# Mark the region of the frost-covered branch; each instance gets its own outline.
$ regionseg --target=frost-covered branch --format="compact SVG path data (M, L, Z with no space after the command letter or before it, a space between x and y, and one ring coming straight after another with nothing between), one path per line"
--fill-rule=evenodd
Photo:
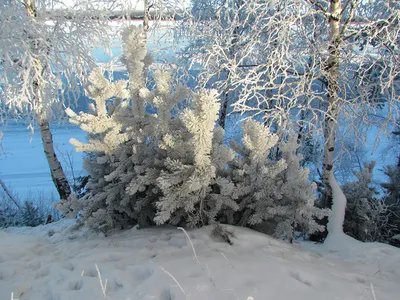
M229 102L232 106L228 111L249 116L258 116L269 124L299 128L301 124L307 124L308 130L322 134L326 115L337 115L341 124L347 123L352 129L361 133L359 123L380 128L381 132L386 132L399 115L400 40L398 4L377 0L372 4L351 0L343 2L340 25L340 60L337 100L337 112L329 109L328 98L329 66L328 62L329 34L328 29L330 17L326 15L330 1L263 1L251 0L239 5L240 0L228 0L223 7L215 2L198 0L194 1L192 13L184 25L187 30L187 36L191 41L185 54L189 61L200 65L204 71L200 76L202 84L210 83L220 91L221 95L229 93ZM363 134L357 134L358 142L364 143ZM380 115L384 117L377 122L372 115ZM233 40L235 45L234 56L230 51ZM229 77L229 87L225 86Z
M59 115L63 103L73 103L74 99L67 95L67 90L77 97L81 92L80 86L86 82L86 76L89 70L96 66L96 62L91 55L92 47L107 47L111 44L112 32L104 15L105 11L98 9L92 1L81 1L79 10L70 9L70 13L75 15L75 19L69 20L55 14L49 22L50 8L56 4L62 5L64 1L9 1L2 4L0 15L0 26L2 30L0 34L0 70L3 80L0 88L2 96L0 109L2 117L36 117L36 114ZM39 85L42 97L35 97L34 85ZM92 13L96 13L97 19L87 17Z

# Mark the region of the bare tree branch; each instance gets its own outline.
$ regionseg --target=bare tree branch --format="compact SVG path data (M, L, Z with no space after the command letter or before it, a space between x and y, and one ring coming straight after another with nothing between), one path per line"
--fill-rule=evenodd
M0 179L0 186L2 187L6 194L12 201L17 207L20 210L22 210L22 208L18 200L15 198L7 187L3 180Z
M345 11L349 3L351 3L350 11L349 14L348 18L344 21L344 24L341 30L341 35L342 37L347 30L349 25L353 19L357 7L362 0L348 0L345 6L342 11L342 12Z

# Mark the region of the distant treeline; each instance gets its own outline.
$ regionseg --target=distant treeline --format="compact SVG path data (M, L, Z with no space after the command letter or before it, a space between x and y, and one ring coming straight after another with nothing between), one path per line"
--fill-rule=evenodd
M71 20L84 17L94 19L104 18L105 17L110 20L116 20L120 19L131 20L142 20L144 17L144 10L133 10L113 11L109 14L102 12L82 12L70 10L58 10L46 11L45 14L49 16L47 17L51 20L63 18L64 19ZM153 10L149 11L149 20L178 20L182 18L183 12L179 10L177 11L162 11Z

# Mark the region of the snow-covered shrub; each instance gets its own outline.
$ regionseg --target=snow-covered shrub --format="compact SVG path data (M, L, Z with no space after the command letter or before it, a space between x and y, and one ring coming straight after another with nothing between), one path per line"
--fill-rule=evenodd
M168 224L193 227L222 222L233 224L240 224L235 211L242 215L242 225L264 224L271 220L275 223L274 231L276 235L291 235L294 227L301 226L310 232L320 229L313 220L314 216L320 217L324 212L313 207L315 196L313 192L314 186L308 183L308 171L300 167L301 158L295 154L298 146L295 140L291 138L286 142L279 143L282 159L273 160L268 157L270 149L278 144L277 135L271 133L261 124L253 120L244 123L244 146L233 144L230 150L224 143L224 131L216 126L220 104L215 91L202 89L195 92L175 82L171 73L157 69L150 73L152 60L147 51L143 30L130 27L123 34L123 60L129 75L129 81L120 80L114 83L105 78L102 71L96 69L89 78L88 95L94 101L89 112L76 114L70 108L66 111L72 123L77 124L88 133L88 143L71 140L76 149L87 154L84 165L89 175L86 195L80 199L75 198L60 203L59 207L66 213L76 214L80 210L86 225L106 232L135 224L140 226L156 224Z
M387 177L388 181L384 183L381 184L382 186L385 190L386 194L386 198L385 202L389 205L391 205L396 206L400 211L400 157L397 165L392 165L386 166L384 172Z
M232 179L235 184L232 195L239 203L239 213L234 213L231 222L243 225L250 225L279 237L292 238L293 230L298 227L310 233L324 229L315 222L315 218L321 218L327 215L328 211L316 208L314 204L316 197L314 184L309 182L307 169L300 166L301 156L295 153L299 146L295 135L289 135L286 141L279 142L279 137L260 123L253 120L248 120L243 125L243 146L231 141L231 146L238 154L230 164ZM281 151L279 157L270 153L272 149Z
M389 221L392 231L390 234L391 236L400 234L400 158L399 156L397 165L390 166L386 166L384 172L387 177L387 181L381 184L385 191L385 195L383 199L384 204L388 206ZM396 239L392 239L392 244L399 245L398 241Z
M2 201L0 204L0 228L4 228L12 226L16 226L20 224L20 216L18 208L17 208Z
M373 170L375 166L375 162L365 163L361 171L355 171L353 172L357 180L353 182L346 183L342 188L347 200L346 212L343 227L345 233L359 240L367 242L378 241L384 241L388 238L386 235L389 229L388 218L388 207L382 200L377 197L378 193L372 183Z
M55 221L59 220L59 216L58 212L52 208L53 198L51 197L45 197L43 193L31 193L29 199L21 202L18 196L13 194L14 200L13 202L6 193L0 190L0 227L21 226L37 226L45 223L47 215L51 215L53 220Z
M166 170L162 171L157 181L163 195L157 203L158 210L155 220L159 225L169 221L175 226L183 221L191 226L204 225L212 223L222 208L238 209L236 202L223 192L226 185L224 178L216 176L219 168L224 170L226 161L233 157L233 153L227 151L225 147L217 138L213 139L216 121L218 117L219 105L216 92L212 90L194 95L193 105L182 112L179 117L185 129L180 129L181 133L174 134L175 141L164 146L171 152L175 153L174 157L167 157L165 163Z
M221 224L218 223L213 226L213 230L211 232L211 237L215 239L217 241L221 241L230 245L233 245L232 239L236 237L235 236L234 232L230 230L226 227L221 225Z
M221 133L214 134L219 105L215 92L204 90L195 93L178 84L173 84L172 74L166 71L156 70L151 74L152 82L146 84L152 59L147 52L145 40L142 30L130 27L123 34L123 61L127 68L129 76L129 82L122 80L113 83L106 79L100 70L95 70L89 78L90 84L87 88L89 97L94 101L90 113L75 114L72 110L66 109L71 122L78 125L88 133L88 143L83 143L73 139L71 143L76 146L77 151L87 152L88 156L84 165L89 174L87 193L82 199L84 220L87 225L106 231L139 223L139 225L168 223L175 224L181 223L195 226L211 222L222 206L228 202L234 207L235 201L229 201L223 197L214 197L210 194L212 184L217 184L216 169L224 165L233 155L222 143ZM70 202L60 203L60 209L70 211ZM228 154L227 160L219 157Z
M133 83L128 90L128 81L122 80L113 83L106 79L101 70L97 69L93 71L89 78L89 84L86 89L88 95L94 102L89 107L89 113L82 112L78 115L68 108L66 112L70 118L70 123L79 124L82 129L88 133L88 143L83 143L71 138L70 142L75 146L77 151L88 153L84 161L84 166L89 176L86 195L78 203L76 198L72 209L70 200L60 204L59 208L66 213L70 212L76 215L82 208L86 224L105 231L119 226L128 225L130 220L134 220L134 203L125 190L135 174L135 161L141 159L140 146L145 146L142 126L137 124L143 120L140 106L143 106L137 94L138 90ZM143 51L136 51L139 56L131 58L127 66L132 81L143 81L143 73L144 65L142 61L146 56L144 40L137 37L141 34L135 31L133 36L124 35L124 54L127 46L132 44L135 49L143 48ZM130 37L136 40L131 42ZM131 92L134 94L130 100ZM81 202L81 207L77 204Z
M23 207L22 207L21 224L24 226L35 227L44 223L44 220L46 216L41 213L43 212L40 212L38 207L34 205L34 203L30 201L25 201Z

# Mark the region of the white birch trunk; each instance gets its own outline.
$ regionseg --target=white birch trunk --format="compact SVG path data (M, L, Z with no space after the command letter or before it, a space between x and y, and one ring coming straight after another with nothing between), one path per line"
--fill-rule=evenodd
M66 177L60 162L57 157L55 151L53 143L52 134L50 130L49 123L47 119L42 116L38 116L38 122L41 136L45 155L50 169L51 175L52 180L59 194L61 200L67 200L71 193L70 185Z
M328 231L330 236L333 235L340 235L344 234L343 229L343 225L345 217L345 211L347 203L347 199L336 180L332 172L329 179L330 186L332 190L332 195L333 199L332 210L327 226Z
M343 233L344 212L346 205L346 199L335 179L333 172L334 155L336 134L337 124L338 106L340 100L338 96L339 86L338 87L340 56L340 48L341 36L340 32L341 6L341 0L330 0L329 33L329 56L326 68L327 73L328 89L327 101L328 105L325 117L325 128L324 133L325 143L323 169L323 180L326 190L326 196L328 200L328 204L332 203L333 212L329 220L328 233L338 232Z
M144 0L144 10L143 25L143 29L146 34L149 29L149 8L150 10L149 4L149 0Z
M55 151L52 137L46 112L41 108L43 104L42 87L44 84L42 77L46 67L39 57L35 62L35 73L32 85L34 101L37 111L37 120L42 140L44 151L50 170L52 180L62 200L67 200L71 193L71 189L60 162L57 157ZM32 18L36 18L35 0L25 0L25 5L27 12ZM31 50L35 53L35 47Z

